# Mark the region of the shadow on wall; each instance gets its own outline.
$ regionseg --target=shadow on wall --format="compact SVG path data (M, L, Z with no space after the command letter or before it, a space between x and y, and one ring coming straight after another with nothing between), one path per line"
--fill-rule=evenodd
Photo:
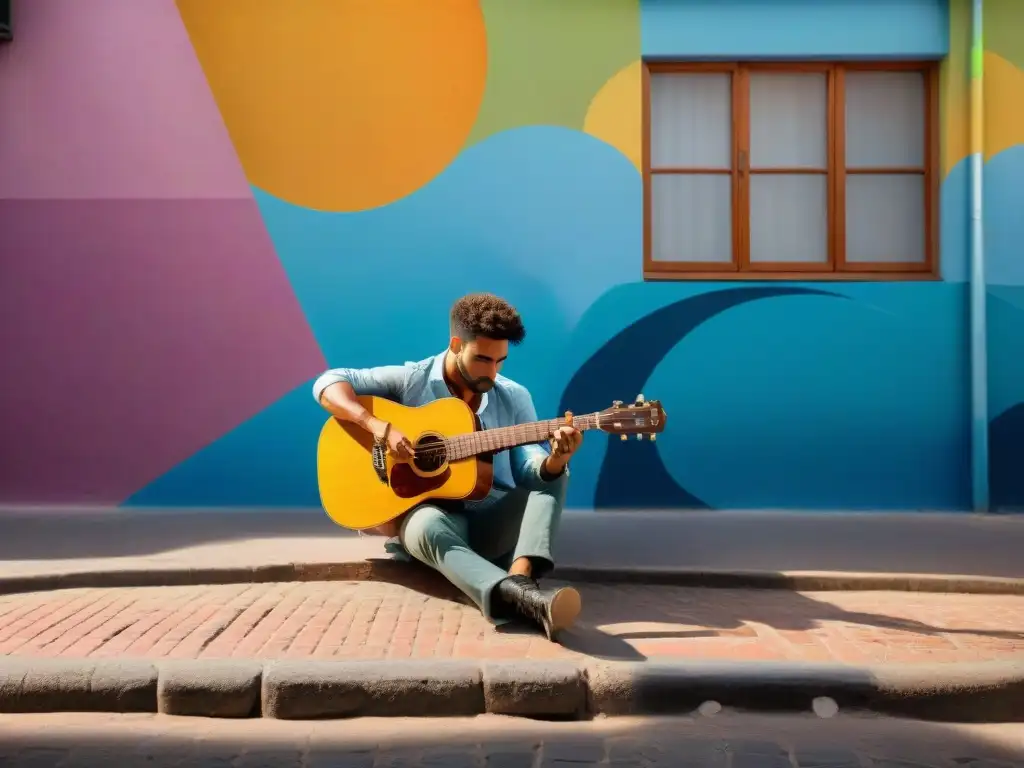
M989 286L987 303L988 345L989 409L992 416L989 427L989 474L991 506L995 511L1014 512L1024 511L1024 431L1024 357L1018 352L1024 339L1024 285L1002 284Z
M1018 403L991 421L989 429L989 442L990 466L989 464L991 506L995 511L1016 512L1024 512L1024 403Z

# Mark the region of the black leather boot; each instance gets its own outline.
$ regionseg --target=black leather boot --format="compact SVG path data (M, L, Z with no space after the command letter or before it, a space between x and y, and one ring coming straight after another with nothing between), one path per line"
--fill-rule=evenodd
M572 626L581 609L581 597L574 587L564 587L542 588L531 578L519 575L513 575L506 578L498 584L497 590L502 602L513 609L517 614L539 625L544 631L549 640L552 640L557 632Z

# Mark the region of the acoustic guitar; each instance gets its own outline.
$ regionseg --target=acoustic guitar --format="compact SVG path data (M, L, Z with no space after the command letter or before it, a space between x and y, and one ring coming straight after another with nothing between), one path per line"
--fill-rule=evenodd
M631 436L653 440L664 428L666 414L658 400L647 402L640 394L631 405L616 400L609 409L580 416L567 412L563 418L482 430L476 415L461 398L443 398L419 407L407 407L381 397L365 396L357 399L374 416L390 423L410 440L415 450L412 460L398 460L375 446L371 435L356 425L332 417L324 424L319 437L317 455L318 483L322 504L329 517L338 525L355 530L379 527L428 500L477 500L487 496L493 479L493 454L513 447L547 441L559 427L569 424L579 430L598 430L627 439Z

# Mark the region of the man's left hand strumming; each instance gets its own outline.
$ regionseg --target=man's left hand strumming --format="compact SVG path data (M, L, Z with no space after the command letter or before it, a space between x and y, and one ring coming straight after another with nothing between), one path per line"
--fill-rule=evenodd
M542 466L542 474L547 478L559 477L564 471L571 457L582 443L583 433L572 426L562 426L556 430L550 441L551 453L545 460Z

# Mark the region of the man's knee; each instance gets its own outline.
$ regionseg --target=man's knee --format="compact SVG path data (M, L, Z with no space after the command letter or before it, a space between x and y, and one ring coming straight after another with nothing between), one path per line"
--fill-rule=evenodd
M407 552L421 560L425 557L429 559L436 557L437 550L446 543L459 539L461 534L453 518L446 512L435 506L426 505L415 508L407 515L402 525L400 539Z
M533 492L543 494L552 498L557 503L559 507L563 507L567 496L567 491L569 480L569 476L568 469L559 476L548 482L544 483L543 487Z
M546 508L553 508L559 510L564 507L567 493L567 477L563 475L550 482L544 483L542 487L519 487L510 492L506 497L504 501L505 508L517 516L531 509L538 510Z

